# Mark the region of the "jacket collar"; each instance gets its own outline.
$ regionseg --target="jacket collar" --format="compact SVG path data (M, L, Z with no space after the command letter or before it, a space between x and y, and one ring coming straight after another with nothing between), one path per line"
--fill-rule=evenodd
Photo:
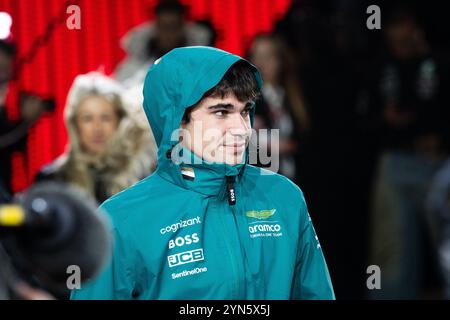
M235 182L238 184L245 169L247 157L247 152L242 163L233 166L223 163L211 163L204 160L199 157L192 152L185 148L179 148L180 159L173 159L170 155L174 153L169 149L166 155L166 159L158 167L156 171L162 178L183 188L191 190L207 196L217 196L224 197L226 188L226 176L234 177Z

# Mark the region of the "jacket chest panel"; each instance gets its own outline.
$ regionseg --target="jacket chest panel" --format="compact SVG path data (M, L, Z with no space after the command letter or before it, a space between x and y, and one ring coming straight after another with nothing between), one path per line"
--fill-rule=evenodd
M165 224L154 228L157 232L157 245L150 249L142 248L147 256L145 264L151 268L156 276L154 287L160 298L174 299L189 296L214 297L220 292L230 299L238 299L249 295L258 298L266 298L259 295L272 285L270 279L276 278L279 286L281 282L290 285L292 271L289 266L296 264L292 260L295 249L292 245L295 241L291 230L287 229L287 224L278 211L271 212L273 206L249 205L238 203L231 207L226 200L209 199L192 199L187 213L171 219L165 219ZM274 272L282 276L273 277Z

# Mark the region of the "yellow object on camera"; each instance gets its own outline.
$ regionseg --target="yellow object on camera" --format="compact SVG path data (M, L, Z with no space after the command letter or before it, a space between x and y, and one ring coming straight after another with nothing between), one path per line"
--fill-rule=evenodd
M20 206L16 205L2 205L4 206L0 206L0 226L7 227L12 227L21 226L24 222L25 218L25 214L23 210Z

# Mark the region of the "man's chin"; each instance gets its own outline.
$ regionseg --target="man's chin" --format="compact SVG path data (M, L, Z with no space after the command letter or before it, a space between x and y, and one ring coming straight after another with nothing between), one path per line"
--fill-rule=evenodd
M203 154L203 159L210 163L233 165L235 165L239 164L243 162L245 152L222 152L224 153L216 154L217 155L209 154Z
M229 165L236 165L242 163L244 154L242 153L238 154L226 154L223 162Z

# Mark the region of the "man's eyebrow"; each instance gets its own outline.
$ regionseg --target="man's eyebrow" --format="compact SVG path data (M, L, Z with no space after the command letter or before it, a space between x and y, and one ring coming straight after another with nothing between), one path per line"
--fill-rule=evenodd
M218 103L220 104L213 105L208 107L209 110L222 109L233 109L235 108L234 105L233 105L229 103L228 104L222 103Z
M208 110L225 109L233 109L236 107L232 104L228 103L218 103L220 104L213 105L208 107ZM244 109L248 108L252 108L255 104L255 102L254 101L250 101L245 104Z

